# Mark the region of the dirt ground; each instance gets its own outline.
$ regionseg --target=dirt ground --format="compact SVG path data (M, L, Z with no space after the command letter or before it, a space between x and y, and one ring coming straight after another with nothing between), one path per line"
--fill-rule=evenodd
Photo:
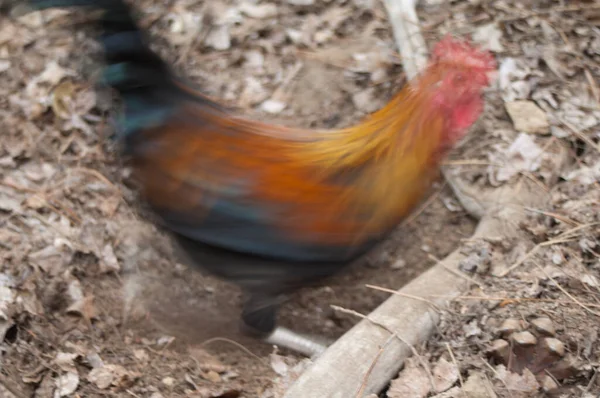
M273 397L286 370L301 359L238 335L239 296L236 288L188 268L139 203L129 169L108 137L114 105L108 92L96 92L92 84L98 72L99 49L82 12L49 11L1 21L0 31L0 277L0 396L31 397ZM499 185L531 177L547 188L549 208L533 209L524 228L532 242L487 242L468 269L485 289L471 291L445 311L437 334L410 360L382 397L460 396L463 390L474 396L598 396L600 277L600 189L600 112L598 106L600 66L600 8L593 2L448 1L428 1L418 10L429 44L445 34L472 35L504 60L499 86L488 91L485 116L451 158L471 183ZM215 97L255 117L293 125L330 128L347 125L381 106L405 81L382 3L369 0L308 1L136 1L160 53ZM460 206L447 186L438 184L431 197L379 252L321 287L298 292L282 309L281 324L334 340L358 320L331 309L332 304L367 314L389 296L365 287L365 283L397 289L461 245L467 243L477 223ZM518 142L517 116L507 114L505 104L517 100L535 102L547 121ZM547 162L539 159L552 144L567 148L570 159L558 179L548 178ZM507 276L497 276L519 262Z

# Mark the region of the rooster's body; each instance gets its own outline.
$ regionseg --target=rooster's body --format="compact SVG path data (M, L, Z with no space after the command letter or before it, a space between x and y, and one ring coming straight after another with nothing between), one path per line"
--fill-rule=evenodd
M248 330L274 337L276 309L280 295L332 274L366 252L389 233L422 198L437 174L437 166L445 153L477 118L481 110L480 90L488 83L485 75L493 66L491 58L464 44L447 40L437 46L432 63L419 79L401 91L385 107L354 127L331 131L293 129L236 117L173 75L166 64L150 50L124 2L117 0L31 0L30 4L37 8L81 5L105 10L99 20L104 31L100 39L104 47L107 66L104 80L121 94L125 105L121 128L127 152L131 157L137 179L142 185L144 197L195 263L215 274L240 285L249 295L242 317ZM293 347L310 353L316 347Z

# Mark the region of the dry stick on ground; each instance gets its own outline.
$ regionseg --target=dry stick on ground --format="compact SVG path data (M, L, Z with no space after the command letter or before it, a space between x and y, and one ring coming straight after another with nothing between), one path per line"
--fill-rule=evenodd
M439 320L439 314L428 302L416 300L409 297L424 296L430 298L434 306L444 309L452 298L460 296L469 287L469 282L448 269L457 270L459 261L464 258L459 248L437 264L401 289L403 296L393 295L334 343L306 370L286 393L285 398L304 398L308 397L341 398L353 397L359 390L364 396L381 391L398 373L405 359L413 353L408 345L419 346L432 335ZM547 195L536 185L527 180L519 186L506 186L476 191L452 176L448 170L444 170L444 175L465 209L480 220L472 240L502 238L506 240L520 237L519 223L525 219L527 213L524 208L543 208ZM394 36L399 45L408 79L414 77L425 64L426 53L415 10L415 0L384 0L394 32ZM564 154L555 155L557 169L563 164ZM388 341L392 333L403 336L405 343L396 339ZM379 350L388 342L384 351Z

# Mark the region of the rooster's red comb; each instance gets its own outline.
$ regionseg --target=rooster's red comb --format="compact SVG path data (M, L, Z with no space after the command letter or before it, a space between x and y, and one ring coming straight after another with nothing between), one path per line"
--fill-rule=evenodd
M448 35L435 45L432 54L432 61L437 62L461 65L471 68L479 69L483 71L493 71L496 67L496 62L493 56L490 52L477 48L467 41L456 39Z

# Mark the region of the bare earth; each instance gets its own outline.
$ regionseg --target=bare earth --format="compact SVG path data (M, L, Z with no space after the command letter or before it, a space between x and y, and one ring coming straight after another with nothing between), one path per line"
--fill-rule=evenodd
M48 11L0 23L0 271L0 396L31 397L276 397L294 378L292 367L302 359L238 335L239 290L184 266L166 235L151 223L151 217L141 208L125 162L109 137L114 106L109 92L96 93L91 83L97 74L98 49L82 12ZM481 184L518 184L521 178L534 179L547 188L548 208L533 209L524 228L532 239L527 242L498 241L468 244L476 222L467 216L442 180L430 198L378 253L318 288L303 291L291 298L281 312L282 325L335 340L358 320L331 308L331 304L367 314L389 295L367 288L365 284L397 289L462 244L470 255L462 269L481 283L445 311L437 334L407 364L382 397L459 397L465 390L471 397L598 396L600 293L600 198L600 88L600 9L595 2L509 1L457 1L445 6L430 0L419 11L429 45L444 34L471 35L496 52L501 62L512 57L501 74L501 85L489 90L485 115L451 159L469 181ZM250 2L178 0L170 2L136 1L161 53L215 97L255 117L292 125L329 128L348 125L381 106L405 81L381 2L335 0L302 6L303 1ZM523 139L518 133L531 128L504 107L516 99L534 102L545 118ZM555 144L568 149L569 160L557 181L549 181L545 151Z

